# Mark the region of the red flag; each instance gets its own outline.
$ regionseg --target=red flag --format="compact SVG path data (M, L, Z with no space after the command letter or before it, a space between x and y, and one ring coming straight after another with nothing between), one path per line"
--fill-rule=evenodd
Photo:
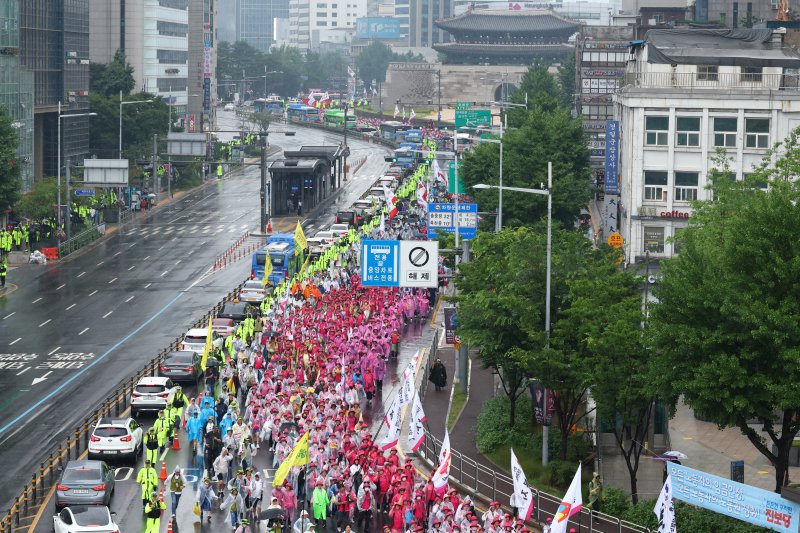
M391 222L398 212L396 205L397 204L397 200L394 192L384 185L383 184L383 188L386 200L389 213L389 221Z

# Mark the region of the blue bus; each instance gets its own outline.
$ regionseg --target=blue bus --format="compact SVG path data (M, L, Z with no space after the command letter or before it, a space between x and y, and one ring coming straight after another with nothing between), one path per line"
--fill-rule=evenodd
M303 104L296 103L298 104L290 104L287 109L287 119L291 122L319 122L320 118L319 109Z
M396 165L406 169L413 168L416 164L416 154L414 150L410 148L401 148L394 151L394 161Z
M401 133L402 137L405 142L421 143L423 139L423 134L421 130L417 129L409 129Z
M287 233L285 234L276 234L269 237L264 248L255 252L252 258L251 279L262 279L264 275L264 267L268 258L272 265L272 271L268 279L274 286L298 272L302 265L303 255L295 255L294 234Z
M274 98L263 99L262 97L253 102L254 111L258 113L266 113L276 115L283 115L284 109L284 104L280 99Z
M386 140L395 141L405 132L411 129L411 126L397 121L388 121L381 123L379 128L381 137Z

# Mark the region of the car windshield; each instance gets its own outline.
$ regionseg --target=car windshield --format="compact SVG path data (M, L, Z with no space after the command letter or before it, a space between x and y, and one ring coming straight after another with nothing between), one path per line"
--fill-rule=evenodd
M107 509L104 507L87 507L76 513L73 508L73 514L77 525L84 527L96 525L107 525L109 521L109 515Z
M63 482L73 482L96 481L100 480L101 478L100 470L98 468L82 467L72 467L74 468L69 468L64 471L62 479Z
M169 357L165 362L168 364L188 364L192 362L193 356L190 354L179 354L177 355L173 355Z
M100 427L95 429L94 435L100 437L122 437L127 435L127 431L125 428L115 427Z
M184 343L191 344L203 344L207 341L205 336L201 337L190 336L186 336L184 339Z
M137 385L136 390L137 392L145 394L155 394L163 392L166 388L162 385Z

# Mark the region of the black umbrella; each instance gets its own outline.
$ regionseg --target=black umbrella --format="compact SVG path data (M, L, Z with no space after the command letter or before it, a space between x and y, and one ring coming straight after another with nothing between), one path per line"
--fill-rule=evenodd
M283 433L285 429L286 430L292 430L292 428L295 432L299 432L299 428L297 424L293 422L286 422L282 424L281 425L279 429L279 433Z
M206 367L210 367L221 366L221 361L215 357L208 357L206 363Z
M285 511L280 508L268 508L260 513L258 517L259 520L285 520Z

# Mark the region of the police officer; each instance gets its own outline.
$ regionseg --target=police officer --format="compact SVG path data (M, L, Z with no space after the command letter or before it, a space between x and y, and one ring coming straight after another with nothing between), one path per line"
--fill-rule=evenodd
M183 413L184 407L188 405L189 401L185 394L182 390L182 386L178 386L172 400L172 405L177 411L175 424L179 427L182 423L183 419Z
M166 504L158 499L158 493L154 491L151 493L150 498L145 505L146 525L145 533L160 533L160 519L162 511L166 509Z
M144 444L146 452L146 457L153 465L157 464L158 450L159 447L158 440L155 428L151 428L145 435L144 440Z
M159 449L163 452L165 444L167 435L171 428L171 424L167 419L163 410L158 411L158 417L155 422L153 427L155 430L158 439Z
M5 261L4 260L0 260L0 288L4 288L5 287L7 271L7 265Z
M143 506L147 506L151 493L158 488L158 476L156 470L150 465L154 464L149 460L145 460L144 468L143 466L137 474L136 483L141 485Z

